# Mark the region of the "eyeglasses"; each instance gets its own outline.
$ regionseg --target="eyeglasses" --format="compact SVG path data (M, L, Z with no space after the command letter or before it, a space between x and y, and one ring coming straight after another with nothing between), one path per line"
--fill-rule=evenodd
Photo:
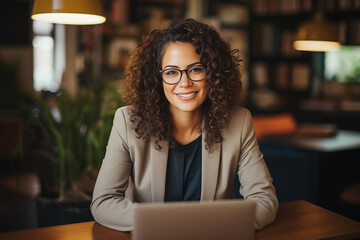
M177 69L165 69L160 71L163 81L167 84L172 85L177 84L181 79L184 71L190 80L195 82L203 80L206 76L206 71L204 67L200 65L195 65L183 70Z

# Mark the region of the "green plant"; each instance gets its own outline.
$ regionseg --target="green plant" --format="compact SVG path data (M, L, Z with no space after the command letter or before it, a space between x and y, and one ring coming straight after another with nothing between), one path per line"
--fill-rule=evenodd
M51 184L47 183L48 187L61 193L65 190L74 187L74 184L85 174L91 177L95 180L96 174L100 166L105 153L107 143L111 129L114 115L117 108L124 105L122 101L119 92L110 84L104 84L95 88L86 88L74 98L70 96L66 91L61 90L57 97L57 105L61 115L61 121L57 122L52 116L50 107L45 104L40 98L36 100L43 110L38 121L38 125L48 133L52 147L51 151L56 161L56 172L54 181Z

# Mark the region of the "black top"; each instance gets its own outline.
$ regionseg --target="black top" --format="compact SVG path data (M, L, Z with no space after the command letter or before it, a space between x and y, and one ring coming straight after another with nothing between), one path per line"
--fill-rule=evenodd
M169 150L166 179L165 197L165 201L199 201L201 196L201 186L202 156L202 148L201 139L201 134L197 139L190 143L186 145L181 145L177 148Z

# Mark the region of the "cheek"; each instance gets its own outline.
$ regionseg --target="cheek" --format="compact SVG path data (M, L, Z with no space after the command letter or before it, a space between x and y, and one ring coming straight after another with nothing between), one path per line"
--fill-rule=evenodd
M199 86L202 90L203 88L203 90L206 94L207 95L209 90L208 86L206 82L207 81L201 82L201 85Z
M164 93L166 93L168 90L167 84L164 83L162 84Z
M170 85L163 83L163 90L166 97L167 98L168 98L168 94L169 96L172 90L172 87Z

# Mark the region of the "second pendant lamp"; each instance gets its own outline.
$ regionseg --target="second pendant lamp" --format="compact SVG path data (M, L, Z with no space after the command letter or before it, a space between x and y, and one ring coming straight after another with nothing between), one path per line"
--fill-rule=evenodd
M342 46L338 40L338 30L336 25L332 23L326 21L322 12L319 9L315 14L312 20L305 22L299 26L296 32L295 39L293 45L296 50L303 51L332 51L337 50Z

